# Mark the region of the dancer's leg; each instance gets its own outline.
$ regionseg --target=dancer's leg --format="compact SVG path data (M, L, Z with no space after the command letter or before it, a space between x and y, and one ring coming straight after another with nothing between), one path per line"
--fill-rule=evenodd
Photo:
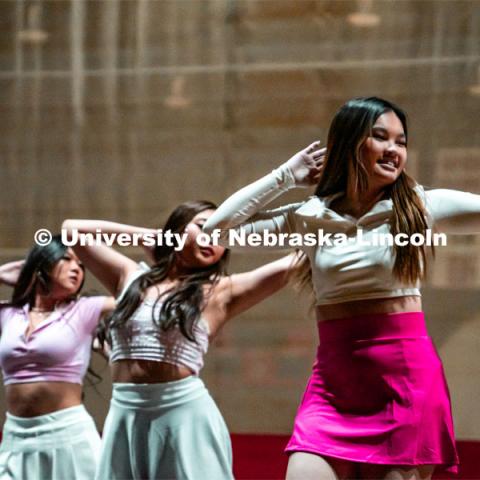
M286 480L341 480L354 478L355 474L355 464L351 462L330 457L322 457L318 455L304 452L296 452L290 455L286 476Z
M373 465L361 464L359 466L360 474L360 478L366 480L376 480L380 479L385 480L431 480L434 470L434 466L421 466L414 468L395 466Z

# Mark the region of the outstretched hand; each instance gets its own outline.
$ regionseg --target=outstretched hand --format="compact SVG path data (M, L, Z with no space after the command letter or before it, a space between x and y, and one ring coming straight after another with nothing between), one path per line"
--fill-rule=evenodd
M309 187L317 184L320 178L322 172L324 160L326 152L326 148L320 148L321 141L316 141L290 158L285 164L291 171L295 179L296 186Z

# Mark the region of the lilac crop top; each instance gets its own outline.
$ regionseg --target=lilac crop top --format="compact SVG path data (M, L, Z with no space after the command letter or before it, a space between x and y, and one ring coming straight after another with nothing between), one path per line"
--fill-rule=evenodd
M209 342L209 330L207 322L202 317L195 322L193 332L196 342L191 341L184 336L177 325L165 331L152 321L152 312L157 319L161 306L159 301L155 307L154 299L145 299L133 314L122 327L111 329L111 350L110 361L130 359L164 362L178 366L184 366L190 369L194 374L198 374L204 364L203 357L207 353ZM147 270L145 264L140 264L141 269L134 273L129 279L119 298L122 297L132 282Z
M17 383L56 381L81 384L89 363L93 334L100 318L105 301L105 297L101 296L81 297L78 301L73 301L54 312L36 327L27 340L25 334L29 324L28 304L22 308L14 307L6 307L0 308L0 364L5 385Z

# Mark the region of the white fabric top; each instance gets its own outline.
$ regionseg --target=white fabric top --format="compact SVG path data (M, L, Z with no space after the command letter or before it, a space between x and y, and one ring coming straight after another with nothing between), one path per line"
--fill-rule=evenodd
M161 301L155 304L155 299L148 298L143 300L135 312L122 326L111 329L111 337L112 341L110 358L110 362L126 359L148 360L168 363L178 366L187 366L194 374L198 374L204 364L203 356L207 353L209 343L209 326L201 316L193 325L193 334L196 341L191 341L183 335L177 324L167 330L163 329L152 320L158 317L162 305ZM129 277L123 290L118 298L117 302L123 297L133 281L148 270L148 266L142 262L139 270L135 272Z
M371 210L358 219L345 215L340 215L328 207L335 196L321 198L313 196L303 202L288 205L272 210L261 209L288 189L295 187L295 180L288 167L283 166L268 175L240 190L226 200L206 222L204 230L211 233L215 229L221 229L222 244L228 245L228 229L243 230L247 234L269 232L280 234L299 233L303 235L322 232L324 237L328 234L345 234L351 242L332 242L300 247L306 253L312 266L312 279L317 305L331 304L357 300L415 295L420 296L419 285L409 285L396 279L393 274L394 254L392 246L379 246L373 242L373 238L383 234L389 234L393 203L391 199L385 199L376 203ZM417 191L425 203L429 228L435 227L436 232L459 234L480 233L480 195L445 189L425 190L417 185ZM286 248L293 247L287 244Z

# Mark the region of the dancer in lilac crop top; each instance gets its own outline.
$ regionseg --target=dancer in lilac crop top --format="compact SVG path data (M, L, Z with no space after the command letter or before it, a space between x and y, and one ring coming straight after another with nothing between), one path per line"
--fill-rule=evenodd
M27 337L25 333L29 325L29 306L0 308L0 364L5 385L28 382L64 382L82 384L90 359L92 338L105 304L105 297L101 296L94 297L83 297L76 301L72 301L61 306L55 310Z
M60 237L56 235L48 246L35 246L30 252L25 262L17 262L0 267L0 281L14 286L11 302L0 304L0 364L6 389L7 419L3 429L3 438L0 447L0 478L7 471L9 479L39 478L50 480L60 480L59 473L62 478L94 478L97 460L92 453L99 450L100 439L95 424L82 405L82 382L88 367L93 336L102 313L114 307L113 298L99 296L76 299L84 280L83 268L74 252L61 243ZM38 455L42 455L42 462L38 463Z

